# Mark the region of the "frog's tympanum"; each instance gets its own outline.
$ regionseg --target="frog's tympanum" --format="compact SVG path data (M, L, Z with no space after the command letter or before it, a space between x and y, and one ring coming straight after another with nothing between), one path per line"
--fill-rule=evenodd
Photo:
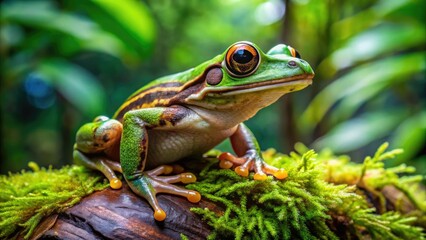
M271 175L278 179L286 178L285 170L276 168L265 163L261 155L259 144L251 132L243 123L263 108L273 103L286 93L300 90L311 84L314 73L310 66L292 47L281 44L274 47L265 54L255 44L248 42L237 42L229 47L224 53L189 70L155 80L138 90L127 99L116 112L111 120L103 115L95 118L93 122L84 125L78 130L74 150L74 161L100 171L109 179L111 188L120 189L122 184L114 172L120 172L133 191L147 200L154 210L154 218L159 221L165 220L166 214L157 202L156 194L163 193L185 196L190 202L198 202L201 198L200 193L173 185L178 182L187 183L197 181L192 173L171 174L174 167L167 165L183 159L199 156L229 137L236 155L224 152L219 156L221 168L234 168L239 175L248 177L250 171L254 172L254 179L262 180Z

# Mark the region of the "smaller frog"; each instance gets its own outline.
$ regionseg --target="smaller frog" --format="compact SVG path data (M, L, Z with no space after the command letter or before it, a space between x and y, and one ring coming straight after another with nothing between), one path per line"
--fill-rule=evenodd
M109 179L111 188L118 189L123 185L114 172L122 173L130 188L137 194L147 200L154 210L154 218L158 221L163 221L167 215L159 205L156 196L159 192L183 196L195 203L201 200L200 193L173 185L173 183L190 183L197 180L193 173L168 174L179 169L168 165L180 160L200 156L229 137L236 155L224 153L219 156L221 168L234 168L239 175L247 177L250 171L254 171L254 179L263 180L272 175L279 180L287 177L286 171L266 164L262 157L260 147L255 137L243 122L253 116L261 109L273 103L286 93L301 90L312 83L314 72L307 62L301 59L297 51L291 47L283 44L277 45L265 54L255 44L243 41L233 44L223 53L189 70L155 80L140 89L130 96L115 113L112 119L102 116L95 118L93 122L85 124L78 130L74 147L74 161L100 171Z

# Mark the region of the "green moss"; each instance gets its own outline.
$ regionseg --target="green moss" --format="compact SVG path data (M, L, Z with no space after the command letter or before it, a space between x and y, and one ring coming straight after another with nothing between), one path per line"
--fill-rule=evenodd
M418 176L414 177L399 177L396 173L409 172L414 169L403 166L391 169L383 169L383 160L393 157L402 151L398 150L386 152L387 144L382 145L373 157L367 157L363 164L357 164L350 162L347 156L335 156L326 150L317 154L300 144L296 146L297 152L293 152L287 155L277 153L273 150L269 150L263 153L266 160L276 166L283 167L288 171L288 178L280 181L275 180L270 177L265 181L255 181L251 178L244 178L239 176L231 170L217 169L215 160L201 172L199 181L187 187L200 191L203 197L224 205L224 213L215 213L207 209L196 208L190 209L204 218L213 229L210 239L234 238L239 239L338 239L336 232L340 237L345 236L352 239L370 237L378 239L424 239L422 228L413 225L422 225L421 221L424 217L425 194L420 189L419 182L422 178ZM359 190L363 187L373 191L378 195L382 194L380 189L390 184L397 187L416 207L415 211L405 213L382 210L382 214L375 208Z
M0 239L16 237L17 233L25 234L25 238L29 238L35 228L42 218L51 214L60 212L67 208L72 206L79 202L81 198L96 190L100 190L108 187L108 183L102 180L103 178L90 172L86 171L84 167L76 166L68 166L58 170L40 168L34 163L29 164L33 171L28 172L24 171L18 174L0 175Z
M420 183L423 177L408 175L414 172L414 168L403 165L392 168L384 168L384 161L396 156L401 150L386 151L387 144L382 145L374 156L365 158L363 163L354 163L346 156L335 156L330 150L323 150L317 154L301 144L296 144L296 151L287 155L278 153L271 149L264 152L265 160L273 165L285 168L288 172L288 178L279 181L270 177L264 181L258 181L238 176L233 170L217 169L217 161L211 161L200 173L199 181L187 187L200 191L203 197L218 203L224 207L224 211L217 214L208 209L196 208L191 209L201 216L213 229L210 239L334 239L340 237L348 239L424 239L424 229L426 225L426 193ZM108 187L108 182L101 176L78 166L69 166L58 170L48 169L39 169L36 164L30 163L32 171L0 177L0 238L14 238L20 233L29 238L37 225L43 217L60 212L77 203L83 197L95 191ZM390 187L394 188L392 201L385 190ZM182 240L187 237L181 234Z

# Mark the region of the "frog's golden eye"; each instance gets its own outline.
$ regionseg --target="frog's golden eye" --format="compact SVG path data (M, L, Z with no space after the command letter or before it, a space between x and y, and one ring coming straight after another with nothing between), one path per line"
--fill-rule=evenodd
M293 48L289 46L288 47L291 53L292 57L295 57L300 59L301 57L297 50L296 50Z
M231 46L227 52L225 58L225 65L227 70L232 76L237 77L245 77L254 73L259 65L260 61L260 56L258 50L252 45L246 42L240 42Z

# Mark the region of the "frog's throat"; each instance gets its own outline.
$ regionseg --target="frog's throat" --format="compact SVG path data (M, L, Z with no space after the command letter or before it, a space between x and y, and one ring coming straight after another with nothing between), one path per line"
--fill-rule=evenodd
M265 91L273 89L281 89L284 94L288 92L300 90L312 84L312 80L314 75L308 74L305 74L287 78L271 80L260 82L247 84L238 86L218 87L206 87L197 93L191 95L187 97L187 100L192 101L190 100L197 101L203 99L206 95L210 97L221 96L225 96L236 95L261 91Z

